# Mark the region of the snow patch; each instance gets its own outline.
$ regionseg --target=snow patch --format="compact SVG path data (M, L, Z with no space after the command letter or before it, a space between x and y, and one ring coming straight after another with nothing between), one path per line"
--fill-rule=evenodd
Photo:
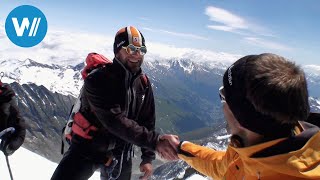
M218 140L222 140L227 139L231 137L231 134L227 134L229 135L225 135L217 136L216 139Z
M20 148L11 156L9 156L9 160L14 179L17 180L45 180L50 179L54 171L57 166L57 164L48 160L43 157L28 150L24 148ZM0 155L0 165L1 179L10 179L10 177L6 163L5 158L5 157L2 152ZM95 172L93 176L89 179L92 180L100 180L100 173L96 172Z
M185 179L187 180L208 180L211 178L204 177L198 174L195 174L187 178Z

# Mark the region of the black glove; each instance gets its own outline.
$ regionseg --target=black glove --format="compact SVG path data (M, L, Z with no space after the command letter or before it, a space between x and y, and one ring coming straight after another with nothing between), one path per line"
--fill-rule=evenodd
M1 149L6 156L9 156L13 154L14 152L15 151L11 149L9 144L6 145L5 144L2 148L1 146Z
M14 151L10 146L10 135L7 136L2 138L1 144L0 145L0 149L6 156L10 156L11 155L15 152Z

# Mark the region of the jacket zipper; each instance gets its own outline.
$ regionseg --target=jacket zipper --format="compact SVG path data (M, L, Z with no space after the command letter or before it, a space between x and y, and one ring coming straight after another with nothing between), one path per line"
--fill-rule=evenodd
M136 93L136 89L133 88L133 84L134 85L136 80L140 78L139 77L142 75L138 74L140 75L136 75L132 77L132 81L130 82L131 98L132 96L131 103L131 110L132 116L136 111L136 100L137 102ZM137 113L135 119L136 120L138 116L138 115Z

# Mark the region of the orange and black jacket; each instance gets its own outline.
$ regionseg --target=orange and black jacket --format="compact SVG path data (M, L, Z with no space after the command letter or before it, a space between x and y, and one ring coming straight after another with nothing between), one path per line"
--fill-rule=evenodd
M95 149L103 149L102 147L106 146L108 140L116 140L116 146L120 144L133 144L141 147L143 162L150 162L156 157L154 152L159 134L154 131L155 127L155 109L154 98L152 88L150 83L146 76L142 74L141 70L135 74L130 73L117 59L114 59L112 64L107 64L106 66L94 71L85 79L83 96L81 99L82 106L80 110L85 117L99 129L93 140L100 139L100 143L96 143L98 147Z
M229 145L226 151L217 151L207 147L197 145L186 141L181 143L179 158L185 161L194 168L200 172L214 179L239 180L237 179L255 180L259 179L264 180L291 180L314 179L320 179L320 132L318 127L308 123L301 123L304 129L302 132L296 129L296 135L292 137L278 139L248 147L238 148Z
M14 151L18 149L23 143L26 135L26 126L25 121L21 116L18 110L15 99L14 98L15 94L14 92L9 85L5 85L0 87L0 131L1 131L9 127L13 127L15 128L15 132L11 135L5 139L6 145L8 145L11 150Z

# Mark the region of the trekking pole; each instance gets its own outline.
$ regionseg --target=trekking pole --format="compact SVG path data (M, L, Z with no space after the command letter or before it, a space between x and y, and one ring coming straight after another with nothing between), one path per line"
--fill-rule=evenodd
M6 161L8 169L10 176L11 180L13 180L13 177L10 165L8 156L5 154Z
M0 132L0 139L3 140L1 139L9 133L11 134L14 133L15 129L16 128L10 127L6 129L4 129L4 130ZM9 161L8 155L4 152L3 152L5 156L7 165L11 180L13 180L13 177Z

